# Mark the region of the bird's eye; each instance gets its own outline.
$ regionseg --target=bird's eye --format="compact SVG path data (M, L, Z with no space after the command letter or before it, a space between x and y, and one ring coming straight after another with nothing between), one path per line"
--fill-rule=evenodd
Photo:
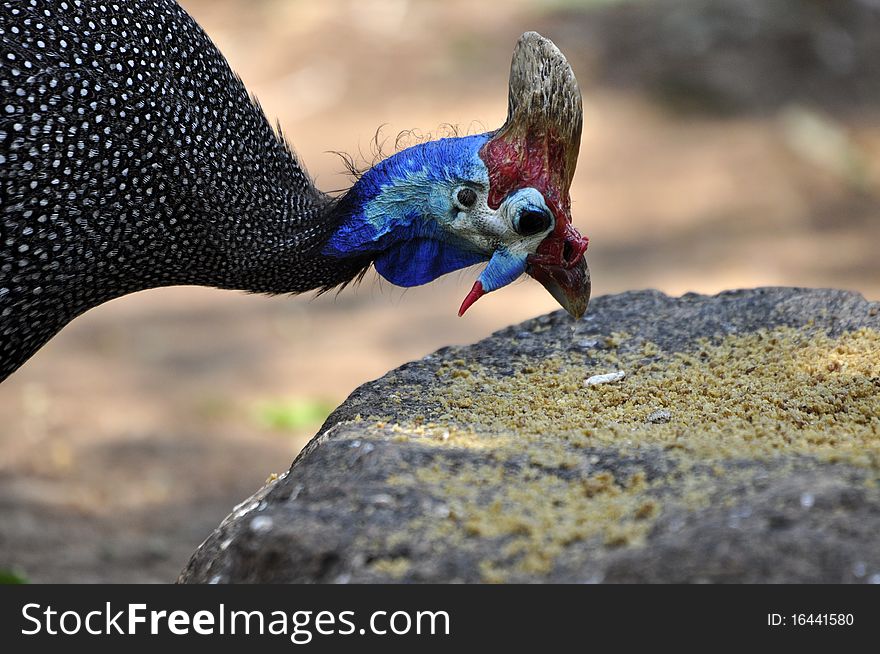
M465 208L469 208L473 206L477 199L477 194L472 188L463 188L458 191L456 198L459 204Z
M552 225L552 218L547 212L533 209L527 209L519 214L514 221L514 228L516 232L522 236L530 236L544 232Z

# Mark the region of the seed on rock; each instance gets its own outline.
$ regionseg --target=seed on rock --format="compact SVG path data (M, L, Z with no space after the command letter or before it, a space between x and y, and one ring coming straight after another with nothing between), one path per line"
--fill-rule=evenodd
M672 415L670 411L666 409L658 409L649 414L646 419L646 422L655 424L659 424L666 423L670 422Z
M577 346L580 348L585 350L598 348L601 344L598 339L585 339L577 342Z
M625 371L615 371L615 372L591 376L584 381L585 386L593 386L603 384L615 383L625 378Z

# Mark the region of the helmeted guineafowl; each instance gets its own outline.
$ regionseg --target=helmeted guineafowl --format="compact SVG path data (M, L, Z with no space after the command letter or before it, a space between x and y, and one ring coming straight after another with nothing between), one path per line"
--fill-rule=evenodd
M511 74L509 115L504 127L492 133L431 141L400 152L372 167L339 199L321 193L202 29L172 0L5 0L0 9L0 86L0 206L0 381L9 375L69 321L88 309L123 294L154 287L193 284L276 294L325 290L351 281L372 264L391 283L411 287L468 265L489 261L462 308L527 272L537 279L575 316L585 311L590 280L583 255L587 242L571 225L569 193L581 131L581 97L569 65L552 43L532 32L523 36L515 50Z

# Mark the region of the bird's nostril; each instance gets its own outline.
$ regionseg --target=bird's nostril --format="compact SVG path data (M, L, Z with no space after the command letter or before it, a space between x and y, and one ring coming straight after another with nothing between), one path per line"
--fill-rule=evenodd
M571 243L567 239L563 245L563 261L567 263L571 261L573 257L574 253Z

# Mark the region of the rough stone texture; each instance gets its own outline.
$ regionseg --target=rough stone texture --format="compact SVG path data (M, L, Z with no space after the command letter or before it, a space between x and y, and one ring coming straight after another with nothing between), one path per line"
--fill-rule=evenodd
M446 582L451 581L608 582L880 582L880 495L876 457L863 464L783 450L771 456L737 457L716 460L682 459L678 448L649 442L564 441L549 428L518 455L516 438L479 423L452 426L442 401L445 368L473 362L499 378L516 374L525 364L559 356L582 360L587 375L608 370L593 370L584 349L605 347L598 337L624 332L633 336L621 348L638 348L648 341L660 347L659 361L699 348L698 340L786 327L836 336L864 327L880 330L879 305L845 291L769 288L671 298L652 290L596 298L586 318L575 324L561 311L508 328L472 346L446 348L360 387L332 414L289 471L240 505L198 549L180 576L181 582ZM444 444L418 431L421 424L435 430L463 428L470 436ZM648 429L665 429L674 411L650 413ZM541 496L517 494L523 488L548 489L545 508ZM554 536L557 525L574 519L577 529ZM627 528L615 532L617 515ZM551 462L561 451L565 460L557 465ZM592 516L578 521L577 510ZM502 441L508 453L497 456Z

